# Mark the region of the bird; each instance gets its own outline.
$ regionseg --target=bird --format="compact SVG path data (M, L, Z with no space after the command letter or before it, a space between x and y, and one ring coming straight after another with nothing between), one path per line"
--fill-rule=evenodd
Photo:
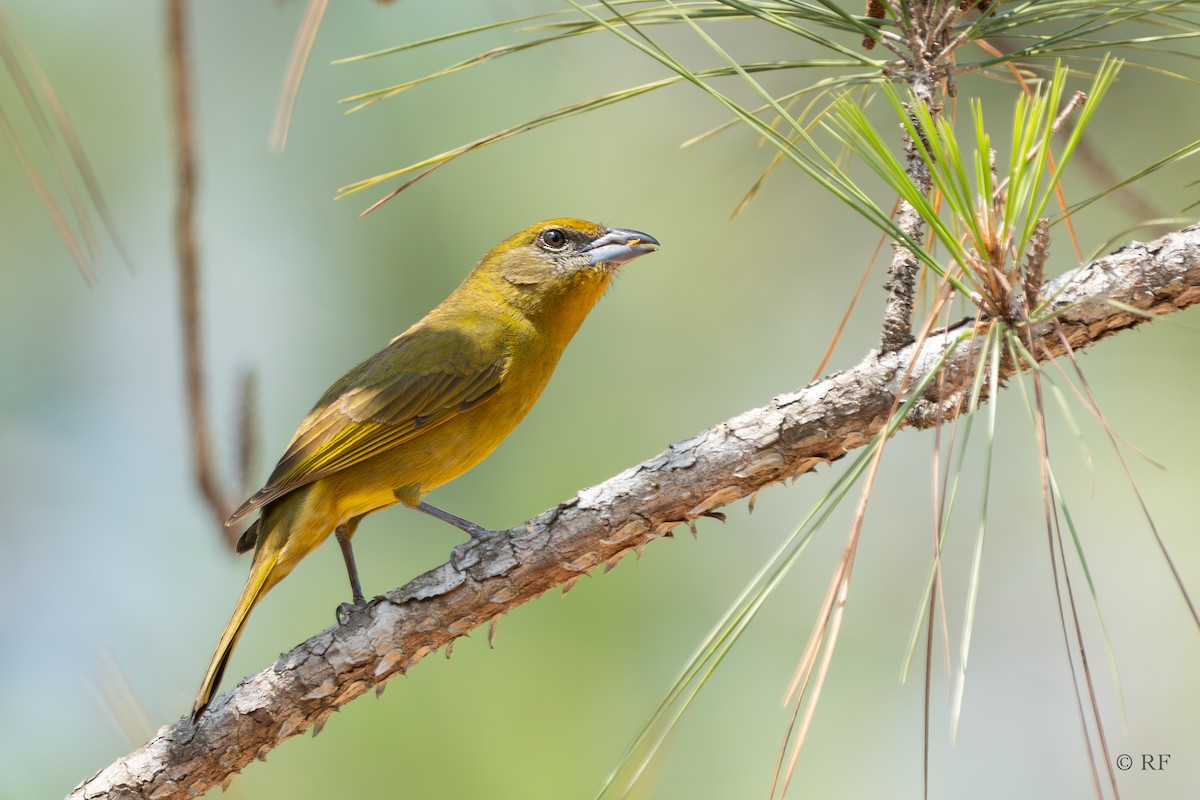
M237 540L236 552L254 551L248 579L210 660L193 705L192 720L197 723L214 696L232 652L254 607L298 562L333 534L341 549L351 586L353 606L339 605L338 618L365 604L350 541L363 516L398 503L451 523L475 539L490 531L424 502L423 495L470 470L490 454L530 410L548 382L567 344L610 284L620 265L658 249L660 242L646 233L569 218L542 221L510 236L486 254L444 302L330 386L301 423L264 486L232 513L225 525L232 526L258 511L258 517Z

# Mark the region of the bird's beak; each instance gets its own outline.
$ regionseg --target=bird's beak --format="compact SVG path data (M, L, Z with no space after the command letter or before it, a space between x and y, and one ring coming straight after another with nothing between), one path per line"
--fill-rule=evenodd
M612 228L607 230L586 248L591 264L606 264L616 266L658 249L660 244L655 238L645 233L629 229Z

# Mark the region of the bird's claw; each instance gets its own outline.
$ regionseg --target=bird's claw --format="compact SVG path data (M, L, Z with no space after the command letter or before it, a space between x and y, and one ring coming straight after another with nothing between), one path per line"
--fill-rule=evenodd
M358 598L355 602L339 604L334 612L339 625L344 625L348 623L352 614L365 609L366 603L362 598Z

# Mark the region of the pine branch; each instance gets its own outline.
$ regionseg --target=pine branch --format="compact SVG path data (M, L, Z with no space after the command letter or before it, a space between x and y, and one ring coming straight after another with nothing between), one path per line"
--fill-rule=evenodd
M919 384L947 348L962 340L963 324L882 357L873 351L856 366L775 398L767 405L720 423L509 531L469 545L460 564L447 563L374 601L344 624L321 632L218 698L196 727L186 717L160 730L154 739L77 786L69 798L190 798L226 782L255 758L262 758L279 743L312 727L315 733L345 703L405 671L432 652L555 587L567 589L595 567L611 568L622 556L703 516L722 517L716 510L778 482L806 473L870 441L886 423L905 373L913 366L908 386ZM1200 302L1200 226L1193 226L1146 244L1134 244L1052 281L1042 291L1060 313L1056 321L1034 326L1031 339L1039 358L1045 360L1091 345L1110 335ZM904 424L922 428L961 411L978 353L967 343L958 345L946 362L946 395L921 400ZM1117 303L1140 310L1144 317L1118 307Z

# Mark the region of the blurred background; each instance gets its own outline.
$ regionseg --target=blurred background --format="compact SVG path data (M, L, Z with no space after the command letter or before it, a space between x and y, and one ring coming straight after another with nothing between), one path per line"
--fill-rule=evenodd
M665 76L663 69L611 37L592 36L453 76L347 117L337 99L420 76L512 39L502 33L338 67L331 60L553 7L549 2L336 3L319 32L284 153L270 153L267 139L303 3L196 3L190 15L199 179L198 226L209 403L220 464L232 463L238 372L257 373L260 483L308 408L334 379L434 306L493 243L538 219L568 214L641 229L661 239L663 251L628 268L582 329L535 411L485 464L430 497L437 505L493 528L509 527L707 427L809 381L877 243L877 231L785 165L741 216L729 216L773 155L742 127L685 150L680 143L728 119L698 91L678 86L463 157L360 220L380 189L333 203L337 187L425 157L568 103ZM48 74L73 121L137 266L131 272L109 251L91 289L78 273L9 148L0 148L0 798L57 797L184 714L249 567L220 541L190 481L171 224L174 175L162 3L9 0L3 10ZM491 650L482 631L344 709L318 736L291 739L233 781L228 797L591 797L704 633L842 469L841 465L762 492L753 515L737 502L724 525L708 519L560 596L556 591L502 619ZM948 683L939 639L932 688L931 797L1094 797L1053 586L1031 426L1019 391L1000 397L988 536L961 725L951 743ZM1165 771L1121 773L1125 797L1177 798L1200 781L1200 638L1103 429L1070 398L1074 419L1051 413L1053 464L1082 538L1120 676L1125 718L1096 613L1077 562L1070 568L1111 754L1172 754ZM794 797L921 796L923 681L919 664L906 684L898 678L928 570L932 434L906 431L890 443L861 543L845 628L795 781ZM845 541L852 502L824 530L686 716L642 797L766 797L790 712L779 705ZM1195 311L1111 339L1080 358L1113 427L1158 463L1130 454L1131 472L1192 596L1200 593L1195 402L1200 380ZM1200 125L1196 87L1127 68L1092 127L1092 144L1122 176L1189 142ZM349 592L336 546L318 550L258 607L228 670L224 690L327 625ZM445 526L399 508L369 518L355 540L367 595L379 594L444 561L458 536ZM982 447L968 457L944 564L952 648L958 648L982 483ZM877 341L881 263L829 367L854 365ZM755 25L710 26L734 53L788 54L797 41ZM1131 224L1119 204L1101 203L1075 219L1085 251ZM1143 189L1170 214L1194 201L1196 170L1154 176ZM38 139L10 82L0 78L0 103L36 159ZM959 91L982 94L1006 126L1013 87L973 77ZM692 33L661 32L694 67L718 63ZM1076 265L1061 227L1055 229L1051 273ZM1084 172L1068 181L1081 198L1102 187Z

